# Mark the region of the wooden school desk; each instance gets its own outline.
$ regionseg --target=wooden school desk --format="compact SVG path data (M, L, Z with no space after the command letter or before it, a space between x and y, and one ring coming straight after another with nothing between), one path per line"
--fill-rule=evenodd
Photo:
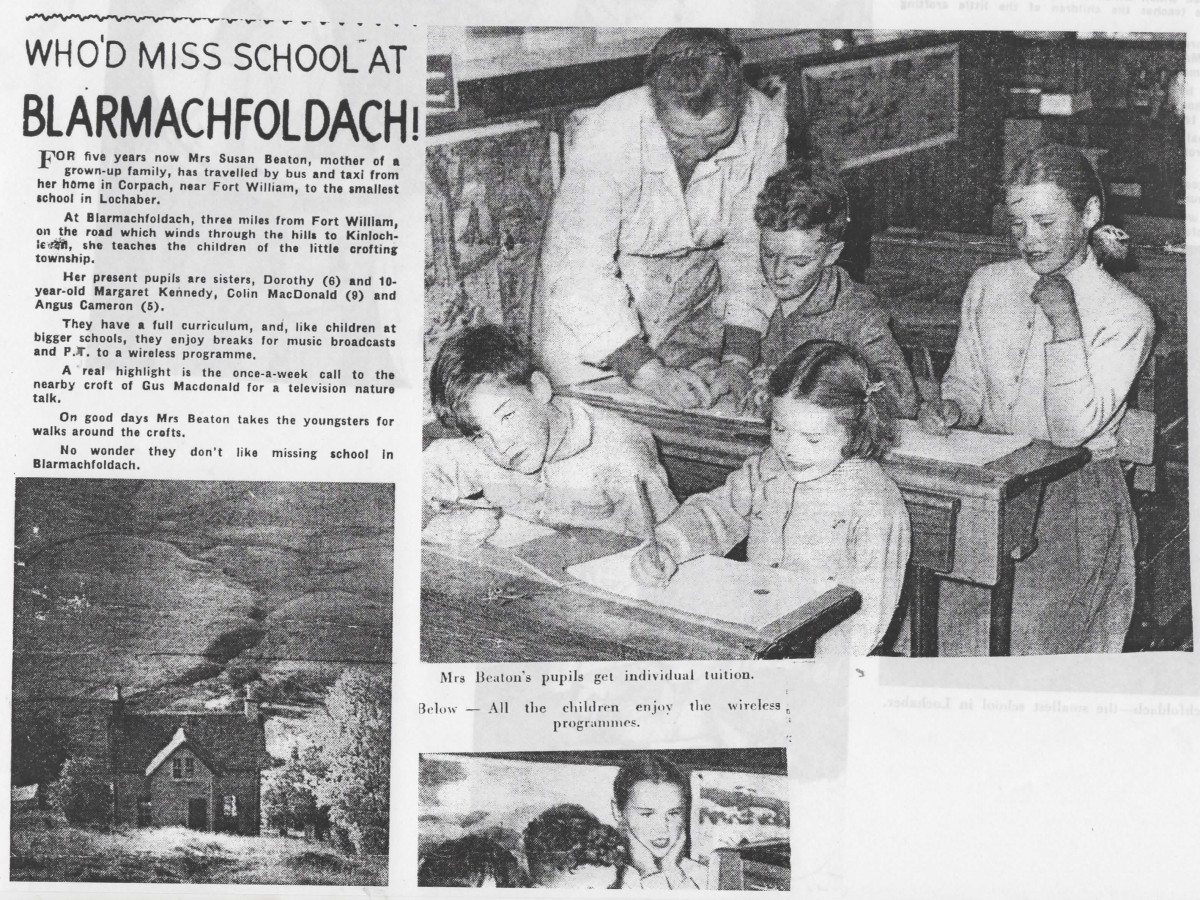
M640 542L636 539L588 529L568 528L508 550L486 546L465 551L425 544L422 549L421 657L426 663L532 661L773 659L812 656L816 639L861 608L859 593L844 587L834 588L804 606L779 633L765 635L750 628L627 600L621 600L573 579L563 571L567 566L630 548Z
M988 587L991 601L989 654L1009 655L1010 647L1014 565L1037 549L1036 527L1045 485L1083 467L1091 457L1085 448L1061 448L1037 441L985 466L957 465L893 456L883 466L898 485L908 506L912 529L909 588L913 656L938 655L938 584L945 577ZM761 452L770 442L765 423L629 403L581 385L562 392L618 412L651 428L659 443L664 465L680 498L716 487L750 455Z

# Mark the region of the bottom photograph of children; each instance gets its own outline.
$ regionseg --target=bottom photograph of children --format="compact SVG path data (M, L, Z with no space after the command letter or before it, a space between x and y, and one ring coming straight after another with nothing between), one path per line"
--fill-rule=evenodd
M784 748L464 754L427 754L420 756L418 882L421 887L528 887L560 889L785 890L790 888L790 809Z

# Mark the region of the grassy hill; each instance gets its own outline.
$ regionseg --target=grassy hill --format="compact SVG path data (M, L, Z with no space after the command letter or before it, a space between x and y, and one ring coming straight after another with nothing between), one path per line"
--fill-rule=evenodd
M392 494L390 486L298 483L164 482L22 479L17 490L17 558L14 618L14 697L20 702L99 696L114 682L147 701L210 700L232 687L220 679L232 665L252 666L269 682L275 664L342 662L385 666L390 662L392 570Z
M387 885L387 862L385 857L345 857L328 846L293 838L240 836L198 832L180 828L120 829L104 834L72 827L51 815L32 812L15 813L12 823L11 880L16 881L198 883L334 885Z

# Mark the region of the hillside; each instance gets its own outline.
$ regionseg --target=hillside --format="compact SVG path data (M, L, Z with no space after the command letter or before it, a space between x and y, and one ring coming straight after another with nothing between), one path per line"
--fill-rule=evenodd
M120 684L128 700L145 709L219 707L235 703L243 682L256 679L268 715L273 701L283 705L291 734L302 733L306 708L319 715L316 699L347 665L390 670L393 497L391 485L364 484L205 482L63 479L20 479L17 486L14 627L14 725L32 716L52 714L66 717L73 742L86 743L94 725L77 720L77 710L95 707L85 701L106 699L112 684Z

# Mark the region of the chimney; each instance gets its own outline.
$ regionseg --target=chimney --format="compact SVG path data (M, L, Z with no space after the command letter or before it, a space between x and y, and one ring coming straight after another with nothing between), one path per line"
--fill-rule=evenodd
M110 714L113 721L118 721L122 719L124 706L122 692L120 685L116 684L112 689Z
M246 684L244 692L243 710L246 718L252 722L257 722L259 717L259 705L254 696L251 684Z

